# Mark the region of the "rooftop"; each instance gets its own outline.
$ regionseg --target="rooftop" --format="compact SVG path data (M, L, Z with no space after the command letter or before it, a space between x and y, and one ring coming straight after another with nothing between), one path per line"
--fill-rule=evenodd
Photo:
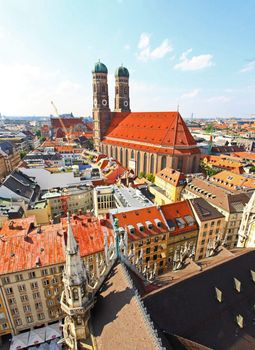
M146 150L149 150L155 146L157 151L160 146L160 152L165 154L165 150L173 152L172 147L175 146L195 146L192 148L196 148L196 143L182 118L178 112L149 112L123 113L115 112L105 138L104 143L118 142L119 139L135 145L139 148ZM178 151L182 152L185 150L181 149Z
M147 350L154 350L156 347L149 326L146 325L145 317L138 304L136 295L134 290L125 276L124 268L120 262L112 270L110 274L104 283L102 290L98 296L96 304L92 312L92 321L94 333L98 350L128 350L132 349Z
M144 297L144 302L153 320L158 326L162 330L168 334L176 334L214 349L221 350L253 350L255 346L254 311L255 298L254 289L254 283L251 271L255 271L255 251L253 250L240 255L230 257L219 264L211 267L200 273L196 273L179 282L154 292L150 295ZM222 302L217 301L215 287L222 292ZM236 318L239 314L243 319L243 328L238 326ZM241 293L236 288L234 278L241 282Z
M216 208L211 205L205 200L202 198L193 198L195 199L191 199L190 202L200 221L206 221L216 219L224 218L224 215L219 212Z
M185 178L186 179L184 174L176 170L169 168L165 168L156 174L157 178L158 177L170 184L171 184L174 186L180 186L185 184L186 182Z

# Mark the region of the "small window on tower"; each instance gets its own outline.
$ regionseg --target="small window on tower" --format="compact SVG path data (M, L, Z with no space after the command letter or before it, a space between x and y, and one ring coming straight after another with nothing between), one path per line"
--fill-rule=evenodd
M128 91L127 92L127 87L125 87L124 90L124 94L126 95Z
M116 89L116 95L119 94L119 90L117 86Z
M102 85L102 93L105 93L105 85Z

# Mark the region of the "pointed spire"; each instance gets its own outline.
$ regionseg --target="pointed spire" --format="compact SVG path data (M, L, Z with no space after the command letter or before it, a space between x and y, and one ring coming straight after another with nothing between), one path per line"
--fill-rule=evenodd
M76 240L75 240L73 232L71 223L70 216L69 212L68 211L67 216L68 229L67 234L67 244L66 249L68 254L72 255L76 254L78 250L78 246Z

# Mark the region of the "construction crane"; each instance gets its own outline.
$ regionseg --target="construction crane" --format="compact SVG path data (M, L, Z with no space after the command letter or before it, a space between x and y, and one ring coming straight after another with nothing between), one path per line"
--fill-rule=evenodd
M59 120L63 129L65 132L67 140L67 143L70 144L70 143L67 130L62 120L62 119L59 114L56 106L53 101L51 101L51 105L52 105Z

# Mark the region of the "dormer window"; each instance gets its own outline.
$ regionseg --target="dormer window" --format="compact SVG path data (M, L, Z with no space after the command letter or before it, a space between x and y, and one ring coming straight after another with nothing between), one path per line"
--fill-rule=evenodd
M138 223L137 226L139 230L139 231L144 232L144 227L142 223Z
M126 227L128 227L130 234L134 234L135 233L135 229L133 225L129 225Z
M153 227L153 223L152 225L151 221L146 220L148 221L145 222L148 229L152 229Z
M156 219L154 220L157 227L162 227L162 222L158 219Z

